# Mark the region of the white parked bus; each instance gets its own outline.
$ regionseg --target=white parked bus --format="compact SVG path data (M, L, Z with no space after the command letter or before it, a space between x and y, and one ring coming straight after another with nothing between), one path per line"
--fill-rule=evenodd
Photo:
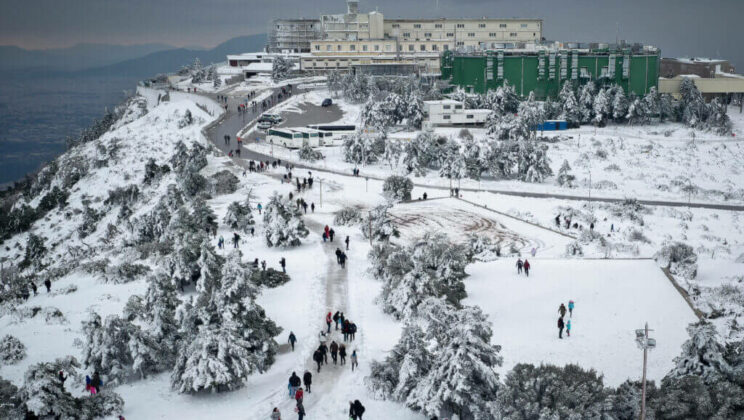
M266 139L267 143L287 147L285 148L296 149L301 147L306 143L312 147L318 147L323 145L323 138L326 133L321 131L302 127L298 127L296 128L273 128L268 130Z
M322 131L322 145L327 146L342 146L346 137L353 135L356 131L356 125L335 125L327 124L325 125L309 125L306 127L317 130Z

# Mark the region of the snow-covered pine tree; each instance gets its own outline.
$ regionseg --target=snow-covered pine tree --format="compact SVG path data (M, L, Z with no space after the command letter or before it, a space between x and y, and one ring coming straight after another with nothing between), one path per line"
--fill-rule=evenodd
M559 101L561 105L561 113L560 118L565 120L570 124L580 124L583 118L580 104L576 97L573 85L571 81L565 81L559 95Z
M389 164L391 170L397 168L403 149L402 141L395 139L388 139L385 143L385 149L381 158L383 160Z
M361 223L363 219L359 208L351 206L346 206L336 212L334 218L334 224L344 226L352 226Z
M31 266L35 271L39 271L44 266L44 258L47 252L43 238L33 233L29 233L26 245L24 257L19 266L20 269L24 269Z
M376 134L359 131L344 140L343 148L345 161L360 165L364 165L376 162L381 154L384 152L385 144L385 134Z
M413 92L408 95L406 101L405 116L408 128L411 129L420 129L424 118L423 102L420 96Z
M436 327L426 329L428 338L436 341L438 350L433 359L431 370L417 385L406 403L411 407L420 408L427 416L456 414L461 418L469 418L477 420L494 418L496 407L495 401L500 384L498 375L494 369L503 364L503 358L500 354L501 347L490 344L492 333L488 319L478 307L468 307L457 309L440 299L430 298L419 308L428 324L440 324Z
M79 402L63 385L58 379L59 370L68 373L73 372L81 366L73 356L61 359L57 359L53 362L43 362L32 365L27 369L24 375L24 384L19 390L18 394L22 404L28 412L40 417L50 415L62 419L73 419L80 418Z
M309 232L304 223L301 211L286 199L274 193L264 211L264 228L267 245L270 247L277 246L285 247L294 246L299 246L301 243L301 239L308 236Z
M469 234L468 237L467 247L468 261L492 261L501 256L501 239L497 242L493 240L488 235Z
M197 199L193 201L192 208L193 208L192 219L198 232L202 232L205 234L215 236L218 227L217 216L201 197Z
M283 80L289 77L290 72L292 67L290 62L285 58L280 56L276 56L272 62L272 81L277 82Z
M251 211L250 204L247 200L244 204L242 204L236 200L229 205L225 216L223 220L223 223L233 230L247 233L250 231L250 227L255 224Z
M305 141L300 148L298 152L298 157L302 160L313 162L324 159L325 157L321 151L317 150L312 147Z
M581 122L584 124L591 122L594 117L594 103L596 92L596 88L594 82L590 81L580 88L579 98L578 98L581 115Z
M215 89L219 89L222 83L221 79L219 76L215 76L213 80L213 88Z
M360 225L360 229L365 239L369 239L371 233L373 240L380 241L387 241L392 237L398 237L400 234L387 211L392 207L388 205L380 205L370 210L368 216L363 224Z
M622 88L617 88L614 95L612 104L613 112L613 119L618 122L623 120L627 114L628 108L628 101L626 96Z
M462 143L462 154L465 166L466 173L465 177L476 180L480 180L481 175L486 168L487 154L487 146L483 145L471 138L469 139L466 138Z
M82 328L86 338L83 350L84 358L83 362L86 368L98 372L106 377L111 384L122 384L132 372L131 368L133 361L128 344L132 335L138 327L126 320L114 315L108 315L102 324L99 314L91 312L88 319L82 322Z
M391 175L384 180L383 187L383 196L390 202L411 201L411 192L414 186L412 181L407 177L396 175Z
M633 125L646 123L647 117L648 111L646 110L644 101L638 97L633 94L629 102L628 109L627 113L625 117L629 124Z
M519 104L518 111L519 117L527 128L530 137L534 138L537 131L537 126L543 122L544 118L544 113L541 104L536 101L534 91L531 91L527 99Z
M179 326L175 318L175 312L180 302L177 295L177 286L174 280L161 270L148 278L148 287L142 301L143 309L142 318L148 325L148 329L159 343L160 354L156 356L162 366L171 367L176 353Z
M26 357L26 349L24 344L17 338L7 333L0 341L0 365L7 365L14 364Z
M593 105L594 118L593 121L597 126L603 127L606 123L606 122L612 118L612 113L611 102L612 100L609 88L601 88L595 97Z
M661 250L653 256L659 265L668 269L674 274L681 276L686 279L691 280L695 278L697 274L697 256L691 246L681 242L665 243Z
M464 157L460 150L460 147L458 143L450 139L444 147L443 153L440 154L439 161L439 176L453 180L459 180L463 178L467 175L467 169Z
M571 168L567 160L564 161L560 169L556 179L558 184L562 186L572 187L575 179L574 175L570 173Z
M604 387L602 376L593 370L585 370L577 365L569 364L563 367L551 365L537 366L519 363L507 374L504 384L498 391L498 409L499 417L517 420L525 420L537 418L554 418L558 419L581 418L602 419L604 401L607 394Z
M376 396L405 403L421 379L427 375L431 367L432 357L427 348L424 334L420 327L408 323L403 329L400 339L387 356L382 362L372 361L370 368L370 376L365 379L368 386Z
M434 133L430 132L424 131L415 138L404 145L403 152L403 162L406 166L408 173L413 173L418 176L422 176L426 174L427 169L431 164L433 160L437 157L435 152L439 139Z
M11 382L0 377L0 401L4 401L0 406L0 418L12 420L19 420L25 418L25 411L21 407L21 402L18 393L18 388Z
M703 125L707 119L707 115L708 109L700 92L694 82L691 78L683 78L680 84L680 93L681 121L691 128L704 128Z
M706 126L709 129L714 131L720 135L726 135L731 133L732 124L727 114L727 105L722 102L720 98L716 97L708 104L708 108Z
M731 367L724 357L725 347L719 342L719 338L714 325L706 321L702 321L697 323L689 325L687 329L690 339L683 344L681 354L674 359L675 367L667 374L666 378L678 378L689 375L700 376L707 384L724 379L731 371Z
M190 72L192 77L192 83L197 84L195 83L200 83L206 78L206 74L200 61L197 56L194 61L190 68Z
M517 174L519 179L523 181L536 183L541 182L546 178L553 175L552 169L549 165L550 161L547 156L547 145L542 144L532 141L523 141L511 146L517 148L518 164Z

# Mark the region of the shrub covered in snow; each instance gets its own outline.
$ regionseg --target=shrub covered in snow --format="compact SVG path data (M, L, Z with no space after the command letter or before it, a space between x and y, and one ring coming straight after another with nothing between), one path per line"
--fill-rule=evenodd
M414 186L412 181L407 177L395 175L391 175L384 180L383 187L383 196L388 200L392 202L410 201L411 197L411 192Z
M501 242L495 242L489 237L485 235L480 235L472 234L469 235L467 244L468 248L468 255L470 260L483 261L483 262L492 261L501 256Z
M655 255L654 257L658 264L670 270L673 274L681 276L689 280L694 279L697 274L697 256L692 247L681 242L673 242L664 245Z
M283 272L272 268L268 268L265 270L254 270L251 275L251 279L253 283L264 286L270 288L277 287L286 283L290 280L290 276Z
M276 56L272 61L272 81L277 82L288 78L292 69L292 64L285 58L281 56Z
M13 364L23 359L26 355L26 349L23 343L17 337L7 334L0 341L0 364Z
M298 153L299 159L313 162L324 159L324 156L321 151L314 149L307 143L303 143L303 144Z
M560 186L573 187L573 183L575 179L574 175L570 173L571 168L567 160L564 161L559 171L558 175L556 179Z
M229 170L223 170L212 175L210 180L212 187L212 192L216 195L230 194L236 191L240 182L238 178Z
M607 393L603 384L602 376L593 370L585 370L577 365L569 364L563 367L548 365L535 366L528 364L517 364L507 375L503 386L498 390L498 411L501 418L518 419L549 418L603 418L604 404Z
M371 237L377 241L386 241L393 237L398 237L400 233L388 213L388 209L392 206L381 205L376 207L369 211L369 215L365 218L365 222L359 226L365 239L369 239Z
M285 247L301 245L301 239L308 236L309 232L304 223L301 211L286 199L274 193L264 211L264 225L266 242L269 247L278 246Z
M43 266L43 261L47 251L43 238L30 232L26 245L24 257L19 266L20 269L24 269L28 267L32 267L38 270Z
M362 223L363 219L360 209L356 207L348 206L337 211L334 216L334 224L344 226L351 226Z
M344 158L346 162L362 165L377 162L380 156L384 154L386 137L382 134L367 133L359 131L345 139L343 146Z
M255 224L249 202L242 203L235 201L229 205L223 221L230 229L237 231L241 231L245 233L249 233L251 226Z
M580 242L578 241L574 241L566 245L565 255L568 256L583 256L583 249Z

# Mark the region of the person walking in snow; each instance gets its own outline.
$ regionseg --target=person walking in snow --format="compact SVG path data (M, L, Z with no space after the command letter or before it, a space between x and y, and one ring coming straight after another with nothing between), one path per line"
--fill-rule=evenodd
M339 347L339 353L340 363L342 366L345 365L346 359L346 349L345 344L341 343Z
M356 350L353 350L351 355L350 357L351 361L351 365L352 371L352 373L357 366L358 368L358 360L356 352Z
M562 319L565 316L566 312L566 308L564 304L562 302L561 305L559 307L558 311Z
M346 246L346 250L349 250L349 246L350 238L347 234L345 241Z
M317 365L317 372L319 373L320 371L323 358L321 351L319 349L315 349L317 350L313 353L313 361L315 361Z
M298 420L303 420L304 417L306 413L305 412L304 406L302 402L303 401L297 401L297 403L295 409L295 410L298 414Z
M347 255L343 252L342 251L339 257L339 262L342 268L345 268L345 262L347 258Z
M29 282L33 292L34 296L37 296L37 287L33 281L31 281Z
M329 238L331 242L333 242L335 234L335 231L331 228L329 231Z
M516 263L517 271L518 269L518 274L521 274L523 266L523 262L522 262L521 258L519 258Z
M307 204L303 199L302 206L305 214L307 214L308 205Z
M267 265L265 260L262 260L261 263L262 271L266 271L266 269Z
M326 316L327 332L328 333L330 333L331 330L332 314L331 312L328 312Z
M283 256L280 260L280 264L284 273L286 273L286 260Z
M333 318L332 318L335 324L335 330L338 330L338 325L340 317L340 313L338 310L333 316Z
M263 204L259 203L258 202L257 209L259 213L259 215L261 215L262 209L262 205Z
M218 247L219 249L223 249L224 247L224 239L222 235L221 235L218 240Z
M338 344L334 341L331 342L330 349L331 355L334 365L338 364L337 363L338 352L339 348Z
M560 228L560 214L558 214L555 218L555 223L558 228Z
M278 408L276 407L273 408L271 415L270 420L281 420L281 414Z
M341 252L342 252L338 247L335 252L335 254L337 258L337 264L340 264L341 262Z
M348 320L344 320L342 323L342 333L344 341L345 343L348 339L349 331L349 328L350 324Z
M357 327L355 323L351 322L349 325L349 329L350 341L353 341L355 338L355 334L357 330Z
M569 318L566 323L566 329L567 337L570 337L571 325L571 321Z
M299 388L301 384L301 380L300 380L299 376L296 375L296 372L292 372L288 382L290 383L288 384L289 390L289 394L290 398L295 398L296 393Z
M324 343L326 342L321 342L319 349L321 352L323 359L323 364L328 364L328 346Z
M559 339L562 339L562 333L564 328L564 324L563 317L561 316L558 321L557 324L557 326L559 330Z
M524 270L525 273L528 278L529 276L529 271L531 266L528 260L525 259L523 266Z
M322 237L324 244L327 240L327 233L323 232L322 235Z
M365 412L365 408L358 399L353 402L350 402L350 406L349 415L352 420L362 420L363 413Z
M45 278L44 284L46 288L48 293L52 292L51 291L51 281L47 278L46 280Z
M572 313L575 305L573 300L569 300L568 309L570 318L571 316L572 318Z
M295 343L297 342L297 338L296 337L292 331L290 331L288 342L290 343L292 350L293 351L294 351Z
M239 248L239 246L240 236L236 233L234 233L233 240L233 244L235 249Z
M325 236L329 236L330 227L327 224L324 228L324 233L327 235Z
M311 204L311 210L314 214L315 206L314 202L313 201Z
M303 383L308 393L311 393L312 375L309 370L305 370L303 377Z
M101 393L100 392L100 388L103 384L103 382L101 379L98 371L95 371L91 380L91 388L95 390L95 394Z
M303 390L301 386L300 385L297 389L297 390L295 393L295 400L298 402L302 402L303 398L304 398L304 394Z

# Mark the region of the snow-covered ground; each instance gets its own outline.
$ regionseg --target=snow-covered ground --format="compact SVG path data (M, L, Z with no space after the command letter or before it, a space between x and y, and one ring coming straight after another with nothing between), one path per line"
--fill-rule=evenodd
M480 306L488 315L493 325L492 343L501 345L504 362L500 373L506 373L517 363L547 364L564 365L572 362L587 369L592 368L603 374L607 385L616 386L628 379L637 379L642 369L642 354L635 342L635 330L643 328L646 321L653 330L651 336L657 340L657 348L649 354L648 378L659 381L673 366L672 360L679 354L680 345L689 338L685 326L697 320L692 310L652 260L585 260L577 261L543 258L539 255L535 258L527 257L532 267L529 276L518 275L513 259L473 264L467 269L471 276L465 281L469 297L465 300L466 304ZM564 332L562 340L558 338L558 309L561 303L567 306L570 299L576 304L571 320L572 326L570 338Z

